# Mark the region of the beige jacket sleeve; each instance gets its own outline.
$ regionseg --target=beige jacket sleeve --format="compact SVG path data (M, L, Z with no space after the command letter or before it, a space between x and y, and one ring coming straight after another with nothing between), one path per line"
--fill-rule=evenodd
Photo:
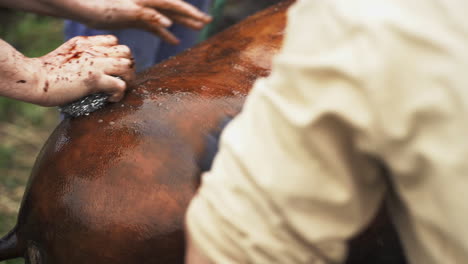
M275 60L272 75L257 82L246 103L244 110L226 129L222 136L221 150L215 160L212 171L204 177L201 189L189 208L187 218L190 234L196 246L216 263L340 263L346 255L346 241L368 224L382 200L386 187L379 169L382 161L398 177L394 179L398 190L402 191L402 199L410 198L412 194L421 196L427 186L407 180L417 174L433 177L427 170L431 167L420 160L426 147L434 147L435 139L449 136L448 132L434 129L434 125L447 121L454 102L443 88L461 72L455 58L448 55L458 46L449 41L456 40L443 27L445 20L438 15L441 6L429 6L418 0L410 3L395 1L321 1L299 0L290 10L286 37L283 49ZM467 84L463 83L449 83L459 88ZM461 54L468 54L464 48Z

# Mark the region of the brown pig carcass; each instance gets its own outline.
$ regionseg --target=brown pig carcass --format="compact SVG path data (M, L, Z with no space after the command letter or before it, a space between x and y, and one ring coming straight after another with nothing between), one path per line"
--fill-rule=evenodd
M205 157L210 148L210 136L219 134L220 124L240 111L246 95L256 79L267 76L270 72L272 56L278 52L282 42L286 20L286 11L293 1L286 1L257 14L190 50L166 61L139 75L122 103L113 104L88 116L64 120L51 135L38 157L24 196L16 227L0 241L0 261L21 256L30 264L108 264L183 263L185 246L183 225L184 213L198 186ZM380 218L369 231L352 242L349 263L403 263L398 242L386 218Z

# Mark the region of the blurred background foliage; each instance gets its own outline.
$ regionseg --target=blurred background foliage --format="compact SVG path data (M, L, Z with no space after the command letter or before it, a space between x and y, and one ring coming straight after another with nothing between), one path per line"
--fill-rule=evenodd
M47 137L58 123L58 114L56 108L45 108L0 97L0 237L7 233L14 225L16 221L16 217L27 180L36 156ZM28 57L39 57L51 51L63 43L62 20L27 13L1 9L0 14L0 38L6 41ZM0 264L16 264L25 263L22 259L0 262Z
M0 97L0 238L13 228L28 178L36 157L42 145L58 123L59 118L56 108L45 108ZM46 54L56 48L63 43L63 21L59 19L0 8L0 37L28 57L38 57ZM224 9L221 15L222 19L213 28L211 34L221 31L251 14L272 4L279 2L281 0L258 0L254 1L244 0L226 0ZM0 264L21 264L25 262L21 259L0 262Z

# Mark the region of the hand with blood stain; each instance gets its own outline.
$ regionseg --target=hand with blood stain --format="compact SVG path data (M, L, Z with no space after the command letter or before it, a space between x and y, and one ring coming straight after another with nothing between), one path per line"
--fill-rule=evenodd
M94 36L92 37L77 37L70 40L52 52L42 57L31 59L31 63L36 64L38 69L42 71L39 75L41 79L37 93L38 95L35 103L46 106L54 106L61 105L93 93L102 92L110 94L109 101L114 102L121 101L128 83L134 78L134 62L129 47L122 45L118 45L117 37L111 36ZM121 77L121 79L115 77Z
M182 0L103 0L99 1L91 0L39 0L56 7L55 13L61 13L60 16L75 19L93 28L106 29L129 28L139 28L153 33L159 36L166 41L172 44L178 44L180 40L166 29L174 23L178 23L193 29L201 29L211 21L211 17L207 15L192 5Z

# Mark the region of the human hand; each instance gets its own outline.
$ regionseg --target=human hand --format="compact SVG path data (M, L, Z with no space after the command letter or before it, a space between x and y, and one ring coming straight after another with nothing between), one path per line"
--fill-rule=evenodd
M33 102L45 106L58 106L80 98L92 93L103 92L111 95L109 101L116 102L122 99L128 82L134 78L134 63L128 46L118 45L117 39L113 36L95 36L93 37L77 37L70 40L52 52L42 57L31 59L30 63L35 64L42 72L38 75L41 79Z
M200 29L212 20L210 17L202 12L192 5L181 0L102 0L98 1L92 0L40 0L49 2L55 5L57 9L62 9L64 16L76 19L94 28L126 28L130 27L139 28L152 32L158 35L166 41L172 44L178 44L179 40L171 33L166 28L174 23L178 23L194 29Z

